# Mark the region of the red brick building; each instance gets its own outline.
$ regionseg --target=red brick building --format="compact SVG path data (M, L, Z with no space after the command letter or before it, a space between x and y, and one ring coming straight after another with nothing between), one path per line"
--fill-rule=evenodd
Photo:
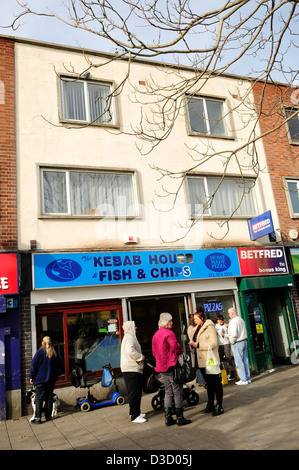
M0 167L1 165L0 177L0 250L17 250L17 204L16 181L16 141L15 118L15 84L14 61L14 41L0 38Z
M20 333L20 319L19 314L21 301L19 297L19 258L17 238L18 234L17 227L17 170L16 147L15 74L15 44L14 39L0 38L0 271L1 287L0 292L1 302L0 325L0 344L2 360L0 366L1 370L0 383L0 420L9 417L18 417L21 413Z
M279 222L280 234L278 233L278 240L281 236L282 243L287 249L289 255L299 249L299 129L299 89L293 88L278 84L265 84L261 82L256 82L253 87L256 109L259 114L259 124L267 161L267 170L270 174ZM299 282L295 267L294 278L298 288L293 290L293 299L297 312L297 324L299 317L299 299L298 290ZM292 269L292 261L290 257L290 265Z

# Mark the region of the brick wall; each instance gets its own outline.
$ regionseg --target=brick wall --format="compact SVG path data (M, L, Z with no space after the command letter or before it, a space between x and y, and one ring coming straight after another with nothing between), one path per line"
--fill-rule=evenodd
M22 400L22 411L25 416L28 410L25 400L25 391L32 387L29 382L29 374L32 357L32 347L31 324L30 292L27 294L22 294L20 297L20 338L21 360L21 378Z
M14 41L0 38L0 250L17 250L17 204L16 181L16 145L15 122L15 85L14 62Z
M290 229L296 229L299 233L299 219L292 219L290 216L283 177L299 177L299 145L290 144L287 133L287 126L284 124L274 132L263 137L263 143L265 151L273 189L279 222L279 227L283 234L284 241L291 242L292 240L288 236ZM275 128L281 125L284 119L283 108L292 106L291 96L294 90L281 86L268 84L265 88L263 83L256 83L253 88L257 109L261 111L259 122L262 133L266 133ZM259 105L263 91L264 93L263 104L261 110Z

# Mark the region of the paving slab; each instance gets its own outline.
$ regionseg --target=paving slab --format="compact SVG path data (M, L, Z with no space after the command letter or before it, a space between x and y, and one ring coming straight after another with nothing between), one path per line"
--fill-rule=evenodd
M224 415L216 417L201 412L205 407L207 396L206 390L202 387L196 386L199 397L199 404L195 406L185 406L183 414L193 422L187 426L164 426L164 411L154 411L151 405L151 400L154 394L145 394L142 398L142 411L147 413L148 422L142 424L130 423L128 402L121 406L104 407L85 413L74 408L59 410L58 416L51 421L36 425L29 423L30 416L24 416L20 419L0 421L0 450L32 451L37 450L55 451L76 450L100 450L99 459L124 455L136 455L140 452L158 453L163 451L168 455L178 452L190 452L216 450L242 451L299 450L299 428L298 424L299 408L299 366L285 366L275 369L272 373L264 372L253 378L251 384L244 386L236 386L232 381L224 386Z

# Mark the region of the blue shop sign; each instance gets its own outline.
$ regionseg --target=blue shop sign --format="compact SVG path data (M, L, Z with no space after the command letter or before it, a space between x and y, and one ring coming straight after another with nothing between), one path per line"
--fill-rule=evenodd
M103 252L95 253L69 253L33 254L34 284L35 289L108 285L156 282L165 281L188 280L240 276L240 270L237 249L232 249L216 250L172 251Z
M248 221L248 226L251 240L255 240L268 234L268 235L274 232L274 228L272 218L271 211L268 211Z

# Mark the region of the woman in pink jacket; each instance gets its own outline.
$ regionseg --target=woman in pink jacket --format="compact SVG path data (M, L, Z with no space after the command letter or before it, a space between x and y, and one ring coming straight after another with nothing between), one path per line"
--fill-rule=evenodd
M185 425L191 423L191 420L186 420L183 415L183 386L179 385L174 382L174 370L178 359L178 355L184 352L183 350L178 342L175 334L172 330L173 323L172 316L168 313L161 313L158 324L159 328L152 338L152 353L156 360L156 365L155 370L160 373L165 387L165 395L164 399L165 411L165 423L167 427L176 423L179 425ZM173 400L175 405L177 420L175 421L172 417L171 409L173 405Z

